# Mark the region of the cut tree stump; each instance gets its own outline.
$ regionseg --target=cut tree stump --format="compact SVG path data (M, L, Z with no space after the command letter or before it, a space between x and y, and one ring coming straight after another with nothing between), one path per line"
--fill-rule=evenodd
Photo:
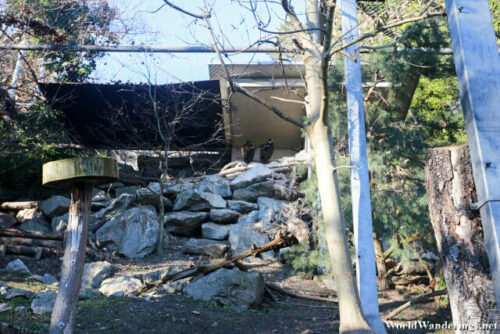
M471 203L477 202L476 192L472 176L472 170L468 146L436 148L429 150L429 158L425 169L426 177L426 187L428 192L430 215L440 256L443 263L444 272L452 314L453 322L463 324L500 323L485 245L482 225L479 212L471 209Z
M50 162L43 165L43 184L50 187L59 188L72 188L68 223L66 235L66 243L59 288L54 308L52 314L49 332L53 334L58 333L73 333L74 321L83 271L89 224L90 204L94 185L113 182L118 179L118 165L114 159L104 158L75 158Z

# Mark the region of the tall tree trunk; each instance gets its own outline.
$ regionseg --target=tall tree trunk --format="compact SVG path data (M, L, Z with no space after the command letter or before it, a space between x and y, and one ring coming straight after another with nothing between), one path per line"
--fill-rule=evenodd
M487 323L491 324L500 323L500 319L497 310L493 285L491 278L489 264L486 252L482 226L478 211L471 210L470 204L477 201L468 146L462 146L431 149L425 171L426 175L426 184L429 200L430 215L440 256L444 266L444 271L454 324L478 324ZM457 334L468 331L457 330ZM479 330L475 333L489 332Z
M85 258L85 251L87 243L88 231L90 201L91 201L93 185L89 183L77 184L72 191L67 231L67 236L64 256L61 273L60 285L51 319L50 330L50 334L63 333L73 333L74 321L81 283Z
M336 174L333 147L333 139L327 126L318 121L314 123L310 131L310 137L313 150L322 208L325 235L328 246L332 264L332 271L336 283L340 315L340 333L373 333L362 312L349 250L345 230L345 224L342 212Z

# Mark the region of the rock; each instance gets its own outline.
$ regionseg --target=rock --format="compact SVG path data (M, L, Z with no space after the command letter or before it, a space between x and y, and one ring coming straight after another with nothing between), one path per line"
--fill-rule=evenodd
M17 222L15 218L12 216L8 214L1 212L0 213L0 228L9 228L11 227Z
M262 164L257 163L246 171L238 175L235 179L231 181L230 185L233 190L244 188L256 183L258 183L266 180L272 176L273 172L271 169Z
M235 256L239 254L252 248L253 243L255 243L259 246L266 244L270 241L268 235L265 233L260 232L255 229L254 225L250 224L241 224L237 224L231 225L229 236L229 242L231 247L232 255ZM269 259L274 256L273 251L269 251L264 253L260 253L263 259Z
M184 209L188 209L190 211L199 211L208 209L213 208L225 208L227 203L220 195L204 192L197 190L188 190L182 192L177 195L174 205L173 210L175 211L179 211Z
M8 263L5 269L5 272L9 274L16 274L31 275L31 273L24 263L19 259L14 260Z
M259 305L262 302L264 294L264 281L262 275L257 272L245 272L238 270L229 270L224 268L205 276L189 284L184 287L184 292L189 296L196 300L200 300L208 302L215 302L229 307L233 307L238 310L245 310L251 307Z
M201 181L197 188L199 191L206 192L216 194L224 198L230 198L232 194L230 183L226 178L216 175L208 175L203 178L202 183Z
M210 218L213 222L221 224L230 224L235 223L238 219L240 215L237 211L232 210L228 209L211 209L210 212Z
M258 211L253 211L248 214L240 216L240 217L238 220L238 224L252 224L257 222L258 220Z
M28 209L21 210L17 213L16 217L18 221L22 222L18 229L25 230L30 230L44 232L49 232L51 231L49 222L43 214L43 213L34 208Z
M39 207L47 217L52 218L63 215L66 212L68 212L70 203L70 199L63 196L57 195L49 198L39 203Z
M191 236L199 231L202 222L207 221L209 214L205 212L170 212L165 214L165 223L169 232L175 235L184 236Z
M194 190L195 186L195 184L189 182L185 182L181 180L173 180L175 181L170 181L166 183L165 183L163 192L165 195L172 196L176 195L179 193L190 190ZM159 191L160 187L160 183L155 183L153 190L157 189ZM150 183L149 188L153 185Z
M101 292L98 290L87 288L82 288L79 293L79 299L83 300L92 299L96 299L102 296Z
M184 248L184 252L189 254L204 255L217 258L218 257L223 257L227 251L229 247L227 244L208 239L200 239L190 238L186 243Z
M284 263L286 262L285 255L291 251L291 248L289 247L279 248L279 258L280 262Z
M137 191L137 200L143 205L150 205L154 206L159 212L159 199L158 195L159 193L159 189L156 193L147 188L139 188ZM162 196L165 211L168 211L172 209L173 205L172 201L166 197Z
M104 208L106 208L112 202L108 200L109 201L105 201L91 202L90 207L91 211L94 212L101 210Z
M119 253L129 258L140 258L149 255L155 251L158 239L159 221L154 208L143 206L132 208L112 218L97 230L96 234L98 245L102 246L106 246L111 250L115 250Z
M116 296L122 294L125 296L129 296L132 295L141 288L142 288L143 284L139 279L128 276L116 276L118 277L108 278L103 281L99 290L103 295L108 296L114 295Z
M53 286L57 286L59 283L57 279L52 275L45 273L47 274L44 274L42 281L43 284Z
M426 273L426 269L424 265L417 260L407 260L409 261L404 261L402 264L402 269L401 273L405 275L425 275ZM428 268L432 273L436 264L432 261L430 261L423 259L423 260L428 267Z
M116 196L117 198L124 194L136 195L138 188L137 186L125 186L127 187L116 188L115 190Z
M51 313L54 307L57 295L55 292L51 291L47 291L43 292L39 292L35 295L37 296L32 300L31 305L32 312L35 314L40 314Z
M124 187L125 186L123 183L119 182L113 182L115 183L111 183L100 185L99 185L96 187L105 191L115 190L115 189Z
M258 216L258 221L273 221L281 212L283 207L284 201L274 199L266 197L258 197L257 202L259 207Z
M53 218L51 222L52 231L55 232L63 232L66 230L68 222L68 213L58 217Z
M95 215L95 219L104 219L108 220L133 206L136 201L136 196L129 194L123 194L117 198L112 201L109 206L99 211Z
M309 243L310 231L308 226L307 223L302 220L298 218L293 218L286 221L287 229L290 233L294 235L295 237L299 242L299 243L307 245Z
M234 210L242 214L248 213L255 210L258 210L258 206L257 204L244 201L236 200L228 200L228 205L229 209Z
M257 183L250 186L246 188L238 189L233 192L233 200L239 200L251 202L256 202L259 197L274 197L275 193L273 181L267 181L265 182Z
M166 291L166 292L171 294L176 293L181 293L186 285L186 282L184 282L180 280L176 281L173 281L175 282L170 281L162 285L162 290Z
M28 310L29 309L25 306L18 306L15 308L15 312L18 313L26 313Z
M229 225L222 225L211 223L205 223L201 225L203 238L211 239L216 240L224 240L228 238L230 227Z
M21 289L17 288L12 288L10 289L9 289L4 298L7 300L14 299L12 298L19 297L23 297L29 299L30 299L33 297L34 293L28 290Z
M94 188L93 191L93 196L91 200L91 202L104 202L109 200L110 199L107 192L105 191Z
M112 276L116 271L116 267L110 263L106 261L99 261L97 262L87 263L84 265L84 269L82 277L82 281L81 285L82 289L86 289L90 288L97 289L99 288L103 280Z
M157 270L159 271L150 272L146 274L141 275L141 279L144 283L151 284L157 281L162 278L161 277L163 272L162 270Z

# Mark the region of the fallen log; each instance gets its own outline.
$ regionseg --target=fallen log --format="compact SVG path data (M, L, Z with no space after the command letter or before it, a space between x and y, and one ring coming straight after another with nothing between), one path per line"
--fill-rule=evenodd
M57 255L59 252L51 248L43 247L18 246L12 246L7 245L5 248L7 254L24 255L29 256L33 256L38 259L39 259L43 256Z
M387 321L391 319L396 315L403 311L411 306L415 305L424 301L429 298L437 296L444 295L448 292L445 288L441 290L435 291L422 295L410 300L397 308L391 312L386 316L382 320Z
M226 267L243 259L248 257L257 255L262 252L268 251L284 243L289 236L283 237L279 236L272 241L260 247L255 244L248 250L240 254L229 259L212 263L204 264L189 268L176 273L163 275L160 279L152 283L146 284L143 288L138 291L138 295L164 284L169 281L174 281L199 275L206 275L222 268Z
M64 236L64 233L46 232L33 231L25 230L21 230L13 228L7 229L0 229L0 236L12 237L33 238L39 239L58 240L63 240Z
M272 284L266 283L266 287L267 287L281 293L282 294L297 298L316 301L334 303L338 303L338 300L336 299L324 297L307 295L300 293L296 293Z
M20 245L33 246L38 246L50 248L56 248L63 249L63 242L56 240L50 240L30 238L14 237L0 237L0 242L5 245L14 246Z
M38 202L36 201L23 201L21 202L4 202L0 205L0 209L7 210L19 211L20 210L36 208L38 207Z

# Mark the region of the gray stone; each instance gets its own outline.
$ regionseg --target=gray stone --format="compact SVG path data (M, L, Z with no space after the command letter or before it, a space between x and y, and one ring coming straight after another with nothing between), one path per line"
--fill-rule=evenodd
M249 186L255 183L259 183L260 182L265 181L272 176L273 172L271 169L261 164L257 163L246 171L238 175L235 179L231 181L231 187L233 190L244 188Z
M125 296L128 296L132 295L139 290L143 286L142 282L138 279L133 277L127 276L116 276L118 277L108 278L103 281L99 290L103 295L108 296L114 295L115 296L122 294Z
M283 207L284 201L274 199L266 197L258 197L257 202L259 207L258 218L259 221L272 221L279 216L281 212Z
M154 206L158 211L159 209L159 191L155 192L147 188L139 188L136 193L138 202L142 204L143 205L150 205ZM164 210L167 211L172 209L173 205L172 201L166 197L162 196L163 203L164 207Z
M111 200L107 200L109 201L105 201L91 202L90 207L92 212L95 212L103 209L107 207L111 202Z
M258 220L258 215L259 211L253 211L248 214L240 216L240 217L238 220L238 224L253 224L257 222Z
M63 232L66 230L68 222L68 213L58 217L53 218L51 222L52 231L55 232Z
M244 201L236 200L228 200L228 205L229 209L237 211L242 214L248 213L255 210L258 210L258 206L256 203L252 203Z
M275 193L274 184L272 181L267 181L265 182L257 183L245 188L238 189L233 192L233 200L239 200L251 202L256 202L259 197L274 197Z
M4 298L7 300L14 299L12 298L19 297L24 297L28 299L31 299L34 295L34 293L28 290L21 289L17 288L12 288L10 289L9 289Z
M142 206L130 209L112 218L96 231L97 241L100 246L106 246L111 250L115 250L119 253L129 258L140 258L149 255L155 251L158 238L159 226L159 222L154 208Z
M230 227L229 225L222 225L211 223L205 223L201 225L202 230L202 234L203 238L211 239L216 240L224 240L228 238Z
M19 259L17 259L8 263L5 269L5 272L11 274L20 274L31 275L31 273L24 263Z
M92 197L91 202L100 202L107 201L110 199L107 192L105 191L94 188Z
M170 281L162 285L162 290L166 291L166 292L171 294L176 293L182 293L183 290L186 285L186 282L179 280L177 281L173 281L175 282Z
M205 212L187 212L170 212L165 214L165 223L169 232L175 235L186 236L190 236L200 231L199 230L202 222L207 221L209 214Z
M195 186L195 184L189 182L185 182L181 180L173 180L175 181L170 181L166 183L165 182L163 193L166 195L171 196L176 195L179 193L190 190L194 190ZM153 189L160 189L160 184L156 182ZM151 182L149 186L151 187Z
M232 210L228 209L211 209L210 212L210 218L213 222L221 224L230 224L235 223L238 219L240 215L237 211Z
M264 294L264 281L262 275L257 272L245 272L238 270L229 270L224 268L205 276L189 284L184 287L184 292L189 296L196 300L200 300L208 302L215 302L225 306L232 307L238 310L244 310L258 305L262 302Z
M47 291L43 292L39 292L35 295L37 296L32 300L31 305L32 312L35 314L40 314L51 313L54 307L57 295L55 292L51 291Z
M151 284L157 281L161 278L163 271L161 270L157 270L159 271L150 272L146 274L141 275L141 279L144 283Z
M405 275L422 275L426 274L426 269L424 265L417 260L409 260L407 261L403 261L402 265L402 269L401 273ZM435 264L433 261L423 260L431 272L434 270Z
M135 195L138 189L138 187L136 186L128 186L124 187L118 188L115 189L116 195L117 198L121 196L122 194L126 194Z
M18 313L26 313L28 310L29 309L25 306L18 306L15 308L15 312Z
M11 227L17 222L15 218L12 216L6 213L0 212L0 228L9 228Z
M220 195L204 192L197 190L188 190L182 192L178 194L174 203L173 211L179 211L184 209L188 209L190 211L199 211L208 209L213 208L225 208L227 203Z
M57 279L52 275L45 273L42 279L42 283L46 285L55 286L57 286L59 283Z
M227 244L208 239L200 239L190 238L186 243L184 247L184 252L189 254L204 255L217 258L218 257L223 257L227 251L229 247Z
M112 201L107 207L99 211L94 215L96 219L104 219L108 220L128 209L134 205L136 201L136 197L134 193L134 195L128 194L123 194L117 198Z
M223 177L216 175L209 175L205 176L198 186L198 190L204 192L208 192L219 195L224 198L231 198L232 193L229 180Z
M70 199L63 196L57 195L50 198L40 202L39 207L44 213L44 214L50 218L56 217L68 212L70 203Z
M103 280L112 276L116 271L116 267L110 263L106 261L97 261L99 262L85 263L84 268L81 287L84 289L90 288L97 289L99 288Z
M79 293L79 299L83 300L92 299L96 299L102 296L102 293L98 290L87 288L82 288Z
M18 229L25 230L29 230L43 232L49 232L51 231L49 222L42 212L38 211L35 207L31 209L27 209L21 210L17 213L16 217L18 221L22 222Z
M260 232L255 229L254 225L250 224L235 224L231 226L229 237L229 242L231 247L232 255L235 256L247 250L252 248L253 243L255 243L259 246L261 246L268 243L270 240L266 233ZM269 259L274 256L273 251L269 251L264 253L260 253L263 259Z
M118 188L121 188L125 186L123 183L119 182L113 182L115 183L111 183L100 185L99 185L96 187L105 191L114 190Z
M291 248L289 247L279 248L279 258L280 262L284 263L286 262L285 255L291 251Z

